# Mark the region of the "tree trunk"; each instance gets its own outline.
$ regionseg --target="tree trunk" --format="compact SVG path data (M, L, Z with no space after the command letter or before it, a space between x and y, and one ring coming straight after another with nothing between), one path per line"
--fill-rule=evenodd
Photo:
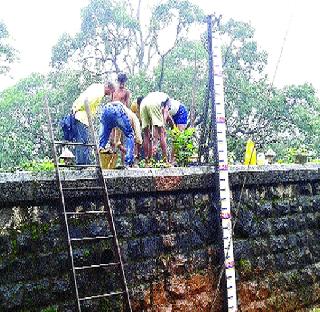
M158 84L158 91L161 91L162 87L163 80L164 76L164 56L161 56L161 69L160 76Z
M197 55L195 50L194 68L194 71L192 89L192 100L190 108L190 126L193 127L194 127L195 123L195 104L196 106L195 99L196 88L197 76Z

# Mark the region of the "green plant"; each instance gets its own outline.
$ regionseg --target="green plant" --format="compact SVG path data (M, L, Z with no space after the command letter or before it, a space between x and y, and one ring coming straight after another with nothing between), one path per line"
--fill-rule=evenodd
M46 308L41 310L41 312L57 312L58 311L58 307L56 306L50 306Z
M298 148L294 147L291 147L287 149L287 152L284 158L285 159L278 160L278 163L298 163L302 164L306 162L307 162L308 157L311 156L311 152L304 146L302 146Z
M238 263L240 271L245 272L243 273L247 273L251 272L252 268L252 264L251 264L250 260L241 258Z
M48 158L44 158L44 159L40 161L36 161L34 160L30 162L26 162L21 164L20 168L24 170L36 172L45 171L50 171L54 170L54 163Z
M169 133L171 137L175 156L178 165L181 166L186 166L188 165L190 161L190 157L196 152L196 149L194 140L195 128L188 128L181 132L178 128L174 127Z

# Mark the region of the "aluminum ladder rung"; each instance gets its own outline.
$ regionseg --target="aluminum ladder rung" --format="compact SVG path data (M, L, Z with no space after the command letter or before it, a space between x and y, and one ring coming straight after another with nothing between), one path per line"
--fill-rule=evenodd
M126 292L122 291L117 291L119 292L115 292L103 294L99 295L91 296L80 298L79 297L79 301L82 301L96 299L105 297L109 297L123 294Z
M107 239L113 238L113 235L108 235L110 236L102 236L90 237L74 238L70 238L70 241L87 241L92 240Z
M77 142L61 141L54 141L54 144L59 145L66 145L81 146L86 146L93 147L96 145L92 143L81 143Z
M89 269L100 268L113 266L120 265L120 263L118 262L115 263L101 264L100 264L85 266L79 267L75 267L75 270L84 270Z
M94 214L108 214L108 212L106 211L83 211L79 212L66 212L67 215L79 215Z

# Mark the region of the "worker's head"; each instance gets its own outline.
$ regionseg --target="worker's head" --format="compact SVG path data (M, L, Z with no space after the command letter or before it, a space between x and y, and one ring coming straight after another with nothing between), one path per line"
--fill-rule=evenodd
M169 96L165 101L161 102L161 106L165 108L165 107L169 107L170 109L171 104Z
M122 88L124 87L126 82L128 79L126 74L124 73L120 73L118 76L117 80L118 82L120 87Z
M144 98L143 96L139 96L137 99L137 104L139 107L141 103Z
M111 82L109 81L105 83L104 87L104 91L105 95L111 95L115 90L114 84Z

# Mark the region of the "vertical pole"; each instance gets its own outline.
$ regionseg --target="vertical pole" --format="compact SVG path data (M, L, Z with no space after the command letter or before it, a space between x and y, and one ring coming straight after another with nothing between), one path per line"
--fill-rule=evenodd
M212 86L211 94L213 95L212 104L214 109L213 122L212 124L215 129L214 133L215 145L214 144L215 168L217 169L219 180L218 179L220 215L222 231L225 277L225 283L223 283L226 288L227 311L232 312L237 311L237 300L233 249L231 213L230 196L228 169L227 146L226 132L225 113L224 93L222 69L222 61L220 41L216 34L213 47L211 42L211 49L210 53L212 61L210 65L213 75L210 80L210 87Z
M211 129L209 129L209 141L211 146L212 146L214 166L217 173L219 164L218 160L217 145L216 139L217 141L216 124L216 117L215 119L216 113L215 99L214 80L214 69L213 58L212 35L212 17L210 14L207 18L208 32L208 52L209 56L208 60L209 70L209 79L208 83L209 91L209 100L211 103Z

